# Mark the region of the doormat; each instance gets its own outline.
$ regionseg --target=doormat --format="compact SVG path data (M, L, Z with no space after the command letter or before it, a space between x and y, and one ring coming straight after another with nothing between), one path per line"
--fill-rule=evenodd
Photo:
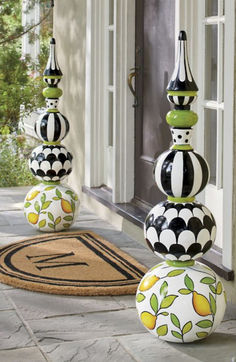
M138 285L143 275L147 272L147 268L140 264L133 258L101 237L90 231L78 231L76 232L69 232L49 234L30 238L8 245L0 249L0 282L16 287L40 292L56 294L71 295L112 295L135 294Z

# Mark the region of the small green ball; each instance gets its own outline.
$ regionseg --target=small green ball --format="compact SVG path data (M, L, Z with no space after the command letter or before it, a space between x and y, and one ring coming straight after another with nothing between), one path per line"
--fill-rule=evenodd
M45 88L44 88L42 93L45 98L59 98L62 94L63 93L61 89L56 87L47 87Z
M168 124L174 127L178 127L182 128L194 126L196 124L198 120L198 116L195 112L188 110L172 110L167 113L166 118Z

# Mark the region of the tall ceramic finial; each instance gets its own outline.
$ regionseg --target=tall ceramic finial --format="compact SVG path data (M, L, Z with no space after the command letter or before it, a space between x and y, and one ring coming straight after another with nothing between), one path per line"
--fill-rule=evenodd
M196 113L190 110L190 106L196 98L198 89L193 79L188 63L186 43L186 32L180 31L179 38L178 57L174 72L167 89L167 96L170 102L174 104L175 109L168 112L166 119L171 128L173 143L170 149L161 154L155 162L154 173L157 186L167 196L167 200L161 202L153 207L147 216L144 226L144 233L148 247L158 256L166 260L150 269L141 281L137 290L137 308L141 322L151 333L163 340L180 343L192 342L206 337L212 333L220 323L223 318L226 305L225 291L222 282L214 271L195 260L205 254L212 246L216 237L216 225L214 217L208 208L195 200L195 196L199 194L205 187L209 179L209 167L205 159L193 149L191 142L192 128L196 123L198 118Z
M178 41L178 53L175 68L170 81L167 87L167 91L198 91L198 88L193 78L190 68L188 60L187 47L187 39L186 32L182 30L179 34Z
M56 232L70 227L75 220L78 206L78 198L74 191L65 184L59 184L72 172L72 154L60 143L66 136L69 131L69 123L66 117L60 113L57 107L59 99L62 94L62 90L58 88L58 84L62 76L56 57L55 50L55 40L53 37L50 42L50 52L48 62L43 77L48 86L43 91L43 96L46 98L47 110L39 116L35 123L35 132L38 137L43 143L35 148L32 152L29 162L30 169L33 175L42 182L30 190L26 197L24 207L26 218L31 225L41 231L50 232Z
M61 71L57 60L55 47L56 43L54 38L51 38L50 45L50 52L48 61L45 69L43 74L45 79L48 75L49 77L53 76L57 76L61 77L62 76L62 72Z

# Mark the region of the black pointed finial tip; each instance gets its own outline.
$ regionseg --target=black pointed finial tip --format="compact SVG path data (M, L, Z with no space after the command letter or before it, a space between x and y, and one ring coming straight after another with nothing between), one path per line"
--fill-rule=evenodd
M55 38L51 38L50 43L51 44L56 44Z
M179 33L178 41L179 40L186 41L187 40L187 36L185 31L181 30Z

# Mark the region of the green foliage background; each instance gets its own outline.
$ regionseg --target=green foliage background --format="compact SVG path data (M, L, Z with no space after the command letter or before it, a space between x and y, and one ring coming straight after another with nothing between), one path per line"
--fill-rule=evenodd
M22 0L1 0L0 3L0 187L34 184L35 180L28 169L28 165L27 158L29 154L28 149L28 145L25 138L21 138L21 142L19 142L19 135L18 124L21 117L31 113L34 110L45 106L45 102L41 92L45 85L42 79L42 74L46 64L48 55L49 42L52 32L52 12L40 25L40 54L37 61L33 62L30 56L22 57L21 48L22 39L20 34L29 29L29 25L24 29L21 23L22 7ZM44 17L50 5L48 1L40 1L41 13L41 17ZM33 29L28 32L31 41L34 42L37 38ZM27 0L27 12L34 6L35 0Z

